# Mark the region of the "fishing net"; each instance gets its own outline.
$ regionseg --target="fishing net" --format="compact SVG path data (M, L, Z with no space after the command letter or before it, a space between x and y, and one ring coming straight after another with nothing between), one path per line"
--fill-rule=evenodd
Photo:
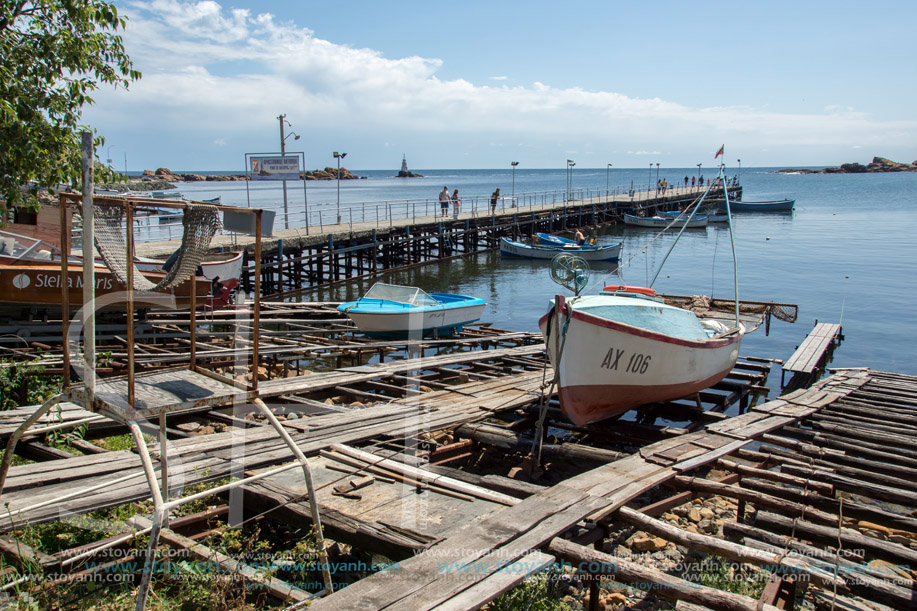
M103 260L118 281L126 287L128 265L133 265L133 289L141 291L164 291L180 285L194 276L208 250L211 238L222 228L217 208L211 205L188 203L185 208L183 216L183 231L182 242L178 259L159 282L155 283L146 278L133 262L128 263L126 246L123 229L124 207L120 205L107 205L103 204L94 206L94 222L95 244Z

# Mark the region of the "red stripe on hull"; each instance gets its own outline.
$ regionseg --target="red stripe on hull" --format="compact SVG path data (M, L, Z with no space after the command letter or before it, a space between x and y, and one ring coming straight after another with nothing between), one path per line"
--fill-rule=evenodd
M583 425L619 415L629 410L648 403L671 400L687 396L709 387L726 377L730 370L727 370L699 382L666 385L584 385L560 388L559 397L562 411L575 425Z

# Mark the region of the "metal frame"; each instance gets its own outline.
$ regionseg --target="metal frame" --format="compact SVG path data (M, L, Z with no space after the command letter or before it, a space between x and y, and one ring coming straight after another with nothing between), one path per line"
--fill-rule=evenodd
M132 287L133 265L128 265L127 316L127 339L128 361L126 406L102 399L95 393L97 385L93 363L87 363L86 384L72 386L70 376L71 359L66 340L63 355L63 392L48 400L17 428L8 441L3 459L0 463L0 492L1 496L17 443L30 427L62 401L70 401L128 427L135 441L154 504L153 524L136 602L136 610L143 611L148 597L156 552L162 528L168 526L168 514L171 509L206 495L227 491L299 465L302 469L307 489L320 557L325 588L315 596L320 596L332 592L332 585L322 528L309 461L265 403L259 398L257 373L259 361L260 319L261 209L254 209L215 205L218 210L252 214L256 216L252 354L250 366L251 384L246 384L197 366L196 359L196 303L195 284L192 280L190 315L190 336L191 346L190 371L227 386L232 391L223 396L216 395L208 402L222 404L240 399L254 403L288 446L296 460L289 464L187 497L169 500L169 476L166 419L168 414L200 405L202 400L187 399L170 404L136 408L133 332L134 294ZM97 198L107 203L125 206L127 261L132 261L133 243L133 207L155 206L185 210L188 204L169 200ZM140 427L140 421L157 417L160 441L160 475L159 479ZM63 337L69 337L69 290L67 279L69 265L66 257L62 257L61 277ZM80 195L62 193L60 201L62 220L67 205L81 203ZM61 252L69 252L66 224L61 223ZM94 266L93 257L84 255L84 268ZM84 224L93 220L91 210L83 214ZM93 199L91 195L85 199L91 208ZM89 322L85 328L89 334L93 327ZM87 492L80 489L73 496Z

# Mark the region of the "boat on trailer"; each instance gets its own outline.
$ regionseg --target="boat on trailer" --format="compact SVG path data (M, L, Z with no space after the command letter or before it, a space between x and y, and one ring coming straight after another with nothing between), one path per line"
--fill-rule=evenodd
M470 296L446 293L428 293L416 287L376 283L360 299L339 305L337 309L347 315L362 332L371 337L388 338L422 337L430 335L454 335L461 331L464 325L479 320L486 304L484 300Z
M501 237L500 250L502 256L518 257L534 259L552 259L559 254L573 254L589 261L614 261L619 259L622 246L622 243L598 246L588 245L581 246L574 243L554 246L531 245Z

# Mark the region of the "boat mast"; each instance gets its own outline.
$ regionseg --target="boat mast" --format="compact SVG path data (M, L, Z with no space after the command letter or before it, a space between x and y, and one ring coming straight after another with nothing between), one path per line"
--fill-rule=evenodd
M719 176L722 180L727 213L728 224L731 241L734 267L734 284L735 306L735 317L736 327L739 327L739 307L738 284L737 256L735 244L734 234L729 197L724 168L726 163L721 163L719 172Z

